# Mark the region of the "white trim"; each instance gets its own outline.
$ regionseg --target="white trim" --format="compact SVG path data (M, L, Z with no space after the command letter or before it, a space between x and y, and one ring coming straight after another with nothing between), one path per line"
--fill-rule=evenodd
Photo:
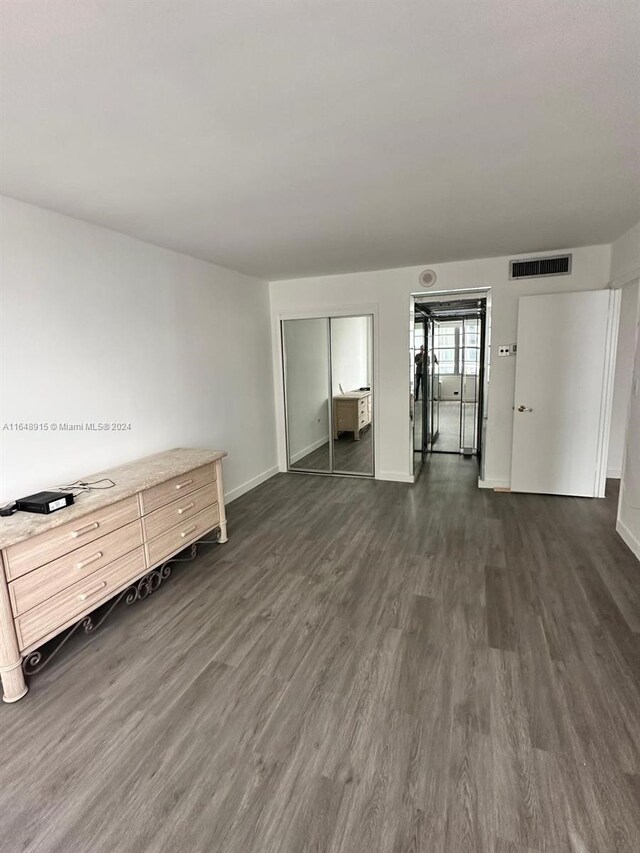
M478 479L478 488L483 489L510 489L510 485L511 485L509 480L494 480Z
M278 311L274 313L279 325L281 320L296 319L323 319L328 317L359 316L366 314L377 314L380 303L361 303L357 304L342 305L338 307L334 306L294 310Z
M607 479L621 479L622 473L622 468L608 468L606 473Z
M457 297L472 297L477 293L481 296L486 296L491 289L490 285L486 286L470 287L454 289L450 288L442 290L423 290L412 292L410 296L419 298L436 297L453 294ZM442 301L438 299L433 301Z
M329 435L327 434L295 454L291 458L291 464L294 464L305 456L312 452L329 443Z
M414 476L403 472L389 472L381 471L376 474L375 479L385 481L389 481L414 484Z
M228 504L242 495L248 492L280 472L279 466L274 466L226 493L225 496L225 503Z
M640 539L638 539L624 523L623 521L618 518L616 525L616 531L634 554L640 561Z
M636 267L630 271L619 276L608 283L608 288L615 290L620 289L640 278L640 267Z

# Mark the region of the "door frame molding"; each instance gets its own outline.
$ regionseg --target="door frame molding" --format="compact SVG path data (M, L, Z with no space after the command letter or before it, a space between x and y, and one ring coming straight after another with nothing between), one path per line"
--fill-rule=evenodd
M489 421L488 416L490 389L491 354L491 331L492 289L491 285L465 288L414 292L410 295L409 306L409 354L413 351L412 321L416 302L431 298L438 302L447 297L465 299L477 294L486 300L485 329L485 346L482 356L484 364L483 391L483 409L482 448L478 481L478 488L484 488L488 487L484 478L486 459L486 451ZM410 470L414 471L414 423L411 419L411 412L408 413L410 436L409 458ZM414 377L413 372L413 362L409 358L409 387L413 388ZM417 478L413 476L412 483Z

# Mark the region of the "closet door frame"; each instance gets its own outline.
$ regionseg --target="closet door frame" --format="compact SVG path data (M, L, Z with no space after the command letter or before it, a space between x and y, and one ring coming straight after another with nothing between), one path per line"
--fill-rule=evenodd
M377 425L378 407L376 386L378 373L378 345L377 334L379 307L377 303L369 303L361 305L329 306L322 308L278 312L273 315L274 325L274 341L278 341L276 350L279 369L277 374L279 398L277 407L279 444L279 469L286 472L311 474L321 476L336 476L372 479L376 478L378 454L379 450ZM327 323L329 347L328 369L329 373L329 413L330 471L326 472L306 470L290 467L287 402L286 395L286 362L283 320L325 319ZM367 316L371 318L372 353L371 362L372 425L372 464L370 473L334 473L333 444L333 391L331 353L331 329L330 319Z

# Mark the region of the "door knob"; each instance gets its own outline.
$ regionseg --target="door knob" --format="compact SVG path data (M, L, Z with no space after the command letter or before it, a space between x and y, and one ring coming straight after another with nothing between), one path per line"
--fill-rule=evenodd
M525 405L520 405L518 408L518 412L524 413L528 413L533 412L533 409L529 407L523 406Z

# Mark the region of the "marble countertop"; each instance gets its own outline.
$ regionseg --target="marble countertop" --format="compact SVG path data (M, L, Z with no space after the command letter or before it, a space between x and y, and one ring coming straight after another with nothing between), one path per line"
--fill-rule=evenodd
M82 475L76 479L87 481L94 481L108 477L117 484L112 488L96 490L80 494L73 505L49 514L39 514L18 511L14 515L0 518L0 549L2 549L79 518L95 510L108 506L169 479L220 459L227 455L226 451L219 451L199 449L175 448L104 471L88 475Z

